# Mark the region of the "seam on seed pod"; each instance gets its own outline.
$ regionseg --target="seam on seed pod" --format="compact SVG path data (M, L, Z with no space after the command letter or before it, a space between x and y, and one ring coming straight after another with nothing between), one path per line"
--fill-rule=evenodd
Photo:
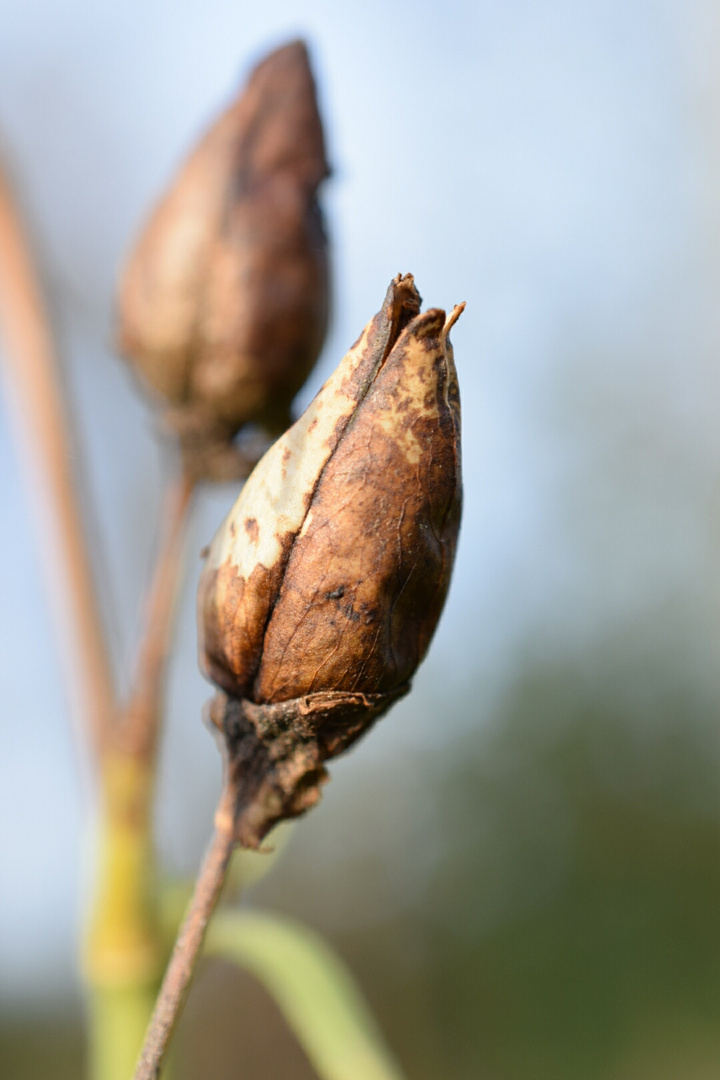
M302 535L310 513L315 495L342 441L348 434L356 420L360 409L372 387L380 371L405 330L422 316L411 317L402 325L404 314L406 310L402 296L398 296L392 310L392 324L387 341L372 377L367 384L354 410L346 420L339 433L334 447L319 472L314 485L309 493L305 515L301 526L292 539L284 559L284 567L289 561L294 545ZM392 284L396 286L404 285L414 289L414 279L412 274L403 275L399 273ZM279 591L269 608L262 635L263 645L269 623L280 595ZM417 293L418 305L423 301Z

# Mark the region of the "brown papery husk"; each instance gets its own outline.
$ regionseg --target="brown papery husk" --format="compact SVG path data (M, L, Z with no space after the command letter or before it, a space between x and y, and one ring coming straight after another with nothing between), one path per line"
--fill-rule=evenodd
M253 483L274 455L273 469L282 473L282 481L295 495L302 494L302 511L290 532L275 532L281 548L277 560L258 559L250 575L241 575L232 559L210 560L200 580L198 593L200 666L211 680L233 697L265 701L251 691L260 663L265 631L284 576L287 563L322 474L376 376L403 331L419 311L420 298L411 275L398 275L389 286L382 309L369 323L334 375L329 379L300 419L271 450L240 496L216 538L227 532L234 538L232 544L255 545L268 522L258 517L252 496ZM311 443L318 444L315 419L321 412L329 413L333 426L326 439L320 439L321 454L317 473L303 488L291 466L306 456ZM343 397L343 412L334 417L338 373ZM304 691L277 695L274 699L299 697ZM344 690L369 689L365 687L340 687Z

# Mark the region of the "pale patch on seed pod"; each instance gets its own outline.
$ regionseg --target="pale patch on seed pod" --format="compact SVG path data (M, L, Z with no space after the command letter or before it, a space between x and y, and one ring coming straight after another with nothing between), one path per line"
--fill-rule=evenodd
M447 334L463 307L456 308L448 320L438 308L419 314L419 299L410 275L393 280L383 307L299 421L262 459L213 542L199 590L201 665L222 691L210 714L225 739L230 774L236 784L236 828L239 841L255 847L275 821L301 813L316 801L326 775L323 762L346 749L404 692L428 647L447 593L458 534L461 501L459 401L456 372Z

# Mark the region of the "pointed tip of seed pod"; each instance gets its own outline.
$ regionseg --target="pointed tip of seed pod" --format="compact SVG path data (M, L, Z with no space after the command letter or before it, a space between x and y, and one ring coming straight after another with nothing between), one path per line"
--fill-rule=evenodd
M448 315L443 328L443 333L446 337L465 309L466 305L466 301L456 305Z
M445 323L445 311L438 308L433 308L415 316L408 328L408 333L417 339L432 338L436 338L443 330Z
M422 299L418 293L413 274L409 273L403 274L399 272L391 281L388 292L393 294L400 300L410 300L411 304L419 311L422 303Z
M290 40L280 45L267 56L266 60L277 62L284 58L288 59L292 58L304 62L309 61L309 49L308 44L303 38L299 37Z
M268 79L276 80L280 77L288 78L303 82L312 77L311 73L309 52L307 44L303 39L298 38L280 45L270 53L262 57L254 66L249 77L248 85L261 83Z
M383 309L390 321L390 332L387 347L387 352L391 349L398 337L405 327L419 315L422 299L415 285L412 274L398 274L391 282L388 288Z
M288 41L283 44L278 46L273 52L269 54L269 57L276 57L285 53L290 53L294 52L299 54L302 53L307 54L308 50L307 43L303 38L297 37Z
M303 38L294 38L279 45L274 49L261 57L255 64L251 73L251 78L256 79L263 76L268 69L276 68L288 65L309 65L309 52L307 44Z

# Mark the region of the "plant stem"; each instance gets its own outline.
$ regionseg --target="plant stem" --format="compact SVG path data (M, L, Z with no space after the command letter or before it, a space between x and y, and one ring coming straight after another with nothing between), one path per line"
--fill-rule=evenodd
M100 614L73 473L71 448L51 332L27 241L7 180L0 170L0 324L4 345L2 351L23 459L28 470L35 511L39 519L39 535L47 538L40 551L48 575L75 714L80 715L98 756L104 746L114 718L115 693L104 628Z
M160 981L166 954L165 942L159 923L156 858L152 835L151 814L154 777L152 768L138 759L117 753L105 755L101 773L101 814L95 901L84 948L84 973L87 985L89 1040L93 1080L127 1080L131 1077Z
M183 474L170 487L165 507L163 537L148 601L146 622L133 687L126 709L118 709L108 649L83 526L56 352L31 253L10 188L0 169L0 326L4 347L1 351L20 442L41 536L53 538L40 548L49 578L74 715L80 717L99 771L101 819L98 895L85 945L85 969L89 987L90 1040L94 1080L124 1080L131 1075L160 979L166 946L157 918L156 860L152 838L152 806L162 695L178 583L181 571L184 533L192 503L193 483Z
M135 1075L134 1080L158 1080L166 1050L182 1008L209 920L220 896L228 865L235 843L230 816L217 814L215 831L203 863L189 908L175 945L155 1007Z
M115 741L124 752L145 761L154 761L159 735L161 706L168 655L170 650L172 624L181 572L184 539L195 488L193 480L183 471L172 484L167 495L163 517L164 531L153 580L147 599L145 629L139 653L131 695L122 717Z
M94 1080L128 1080L132 1075L159 985L154 981L143 986L139 984L127 987L96 988L88 1002L88 1018L90 1034L88 1069L88 1076Z
M153 841L152 818L156 757L166 666L182 563L183 544L194 488L182 474L169 487L163 514L164 528L148 598L146 620L131 696L103 754L101 773L102 812L97 897L86 945L85 969L89 987L89 1013L92 1074L95 1080L127 1080L132 1074L159 986L167 951L165 937L159 922L156 855Z

